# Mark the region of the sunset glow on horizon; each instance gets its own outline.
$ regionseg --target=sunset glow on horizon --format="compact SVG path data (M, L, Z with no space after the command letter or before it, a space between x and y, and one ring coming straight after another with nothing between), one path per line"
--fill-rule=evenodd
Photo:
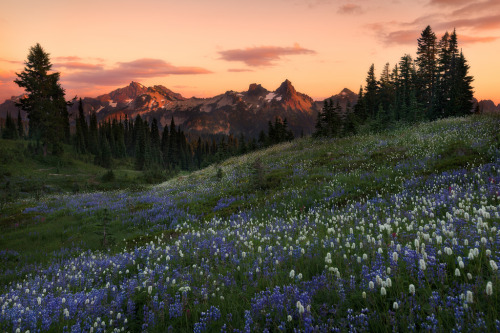
M429 24L439 39L445 31L457 30L459 44L470 66L470 74L474 76L474 96L478 99L490 99L499 105L500 67L500 0L467 1L463 0L371 0L255 0L251 1L217 0L208 1L200 0L168 1L154 0L134 1L122 0L77 2L68 0L22 1L3 0L0 7L0 102L24 91L12 82L22 70L30 48L39 42L50 55L54 70L61 73L61 82L68 96L94 97L137 81L147 86L162 85L187 97L210 97L230 90L245 91L250 83L259 83L269 90L274 90L286 79L290 80L297 90L319 100L338 93L345 87L357 93L365 81L367 71L373 62L378 77L386 61L393 67L405 53L415 57L420 32Z

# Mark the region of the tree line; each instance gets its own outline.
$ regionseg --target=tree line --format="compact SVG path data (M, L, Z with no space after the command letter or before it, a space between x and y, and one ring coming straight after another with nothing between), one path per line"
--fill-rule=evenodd
M352 108L348 107L347 112L341 112L340 108L327 101L318 116L314 136L322 136L337 137L364 131L379 131L389 127L397 122L403 122L412 123L424 120L434 120L447 117L468 115L477 110L473 110L473 90L471 84L474 78L469 75L469 66L462 51L458 48L458 39L455 29L451 34L447 32L438 40L431 27L427 26L422 32L417 41L417 55L414 60L410 54L403 55L399 62L391 69L390 64L386 63L378 80L375 75L375 65L371 65L368 71L365 86L360 88L357 104Z
M76 130L73 140L73 144L77 152L83 154L89 153L95 155L94 162L106 168L112 168L112 159L117 159L129 157L134 159L134 165L136 170L166 169L171 171L180 170L193 170L205 167L213 163L217 163L232 156L240 155L264 147L293 139L293 133L288 129L287 120L275 119L274 124L269 120L268 125L268 132L261 131L258 138L247 138L241 133L237 138L233 135L214 135L194 136L186 133L176 124L172 116L170 125L166 125L160 134L159 123L155 117L150 123L138 115L133 119L129 119L127 115L122 119L105 120L98 124L96 112L91 113L88 122L84 114L82 101L80 98L78 108L78 114L75 121Z

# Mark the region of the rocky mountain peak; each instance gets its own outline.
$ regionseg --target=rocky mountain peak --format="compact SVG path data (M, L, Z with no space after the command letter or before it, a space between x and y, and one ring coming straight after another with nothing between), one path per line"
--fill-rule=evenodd
M295 95L296 95L296 91L291 82L287 79L286 79L275 92L283 97L283 99L288 99Z
M253 83L249 85L248 94L250 96L258 96L268 92L267 89L263 88L260 84Z
M351 89L345 88L341 91L341 93L339 94L343 95L347 95L356 94L350 90Z

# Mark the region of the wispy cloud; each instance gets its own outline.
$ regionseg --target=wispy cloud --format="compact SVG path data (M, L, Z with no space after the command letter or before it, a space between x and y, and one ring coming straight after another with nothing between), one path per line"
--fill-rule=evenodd
M53 67L56 69L63 68L69 70L102 70L104 65L100 64L94 64L82 62L74 61L67 61L69 62L65 62L55 63Z
M452 16L458 16L465 15L470 16L473 14L487 12L491 13L491 11L498 11L500 8L500 0L487 0L489 1L477 2L471 3L467 5L452 12Z
M337 11L340 14L359 14L363 13L363 9L358 5L350 3L346 4L345 4L339 7Z
M8 63L21 65L24 64L23 61L10 60L8 59L0 58L0 62L6 62Z
M253 70L251 69L245 69L237 68L234 68L226 70L229 72L253 72Z
M96 68L82 68L83 70L63 75L63 80L71 82L85 82L90 84L103 85L103 86L120 84L134 80L156 77L162 77L172 75L185 75L208 74L213 72L206 69L199 67L175 66L163 60L159 59L144 58L126 62L118 62L115 67L108 69L96 70Z
M458 34L457 38L458 38L459 43L467 44L480 43L486 43L493 42L499 39L499 37L494 37L488 36L484 37L474 36L464 35Z
M430 0L429 4L431 5L444 6L459 6L463 4L471 2L468 0Z
M431 1L429 4L443 6L456 6L458 9L453 12L449 12L445 10L431 12L407 22L396 21L384 22L377 22L366 25L365 28L371 31L376 38L385 45L389 46L396 45L415 44L422 31L427 25L431 25L438 38L446 31L450 31L456 28L458 36L462 39L458 41L463 44L474 43L490 43L499 39L495 34L500 28L500 12L494 8L500 9L500 0L489 0L471 4L467 1L451 1L442 0L438 1ZM465 13L468 13L466 17L461 16ZM483 13L488 9L488 14ZM463 3L469 3L465 7Z
M8 71L0 70L0 85L11 83L16 77L15 73L12 71Z
M236 49L220 51L221 59L228 61L238 61L243 62L247 65L252 67L267 66L271 66L275 65L277 61L281 60L285 56L295 55L316 54L316 51L304 48L296 43L294 46L290 47L266 46L254 47L242 49Z
M57 56L59 57L54 57L53 60L60 61L81 61L82 59L81 57L77 56Z
M459 28L468 28L472 29L476 31L480 31L500 29L500 14L496 14L496 15L476 17L475 18L459 19L443 22L437 25L438 28L446 29Z
M386 33L382 35L382 40L386 45L399 44L416 44L417 39L421 36L420 35L419 31L415 30L399 30L397 31L393 31Z

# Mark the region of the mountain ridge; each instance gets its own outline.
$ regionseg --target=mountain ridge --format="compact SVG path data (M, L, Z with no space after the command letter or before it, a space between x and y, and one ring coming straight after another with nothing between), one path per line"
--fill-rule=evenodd
M282 119L286 118L289 126L294 135L309 134L313 132L317 114L322 108L324 101L316 101L306 94L297 91L290 80L286 79L273 92L256 83L249 84L248 90L239 92L231 90L213 97L199 98L195 97L187 98L162 85L146 86L132 80L129 85L115 89L108 93L93 97L82 98L84 111L86 115L96 112L99 121L111 119L134 119L139 115L149 121L156 117L161 128L170 124L171 118L185 131L196 134L243 134L250 137L257 137L260 131L267 130L268 122L278 117ZM326 99L340 105L343 112L357 103L358 95L349 89L345 88L340 92ZM24 95L12 97L0 105L0 119L5 119L7 114L17 115L18 109L15 104ZM480 100L474 99L474 104L483 113L500 112L500 104L496 105L490 100ZM70 108L70 114L76 115L78 108L78 100ZM22 119L26 122L27 114L21 110Z
M230 90L216 96L204 98L187 98L163 86L146 87L139 83L132 81L128 86L120 88L94 98L83 98L84 114L90 114L95 111L99 120L118 119L127 117L132 120L139 115L148 121L157 118L161 127L167 126L173 117L176 124L187 132L199 134L241 134L256 138L261 130L267 130L268 122L273 121L276 117L287 118L289 126L295 135L308 134L313 131L316 116L321 107L310 96L296 91L290 80L286 79L276 90L270 91L257 83L250 83L248 90L239 92ZM77 109L77 105L73 105L70 111L72 113Z

